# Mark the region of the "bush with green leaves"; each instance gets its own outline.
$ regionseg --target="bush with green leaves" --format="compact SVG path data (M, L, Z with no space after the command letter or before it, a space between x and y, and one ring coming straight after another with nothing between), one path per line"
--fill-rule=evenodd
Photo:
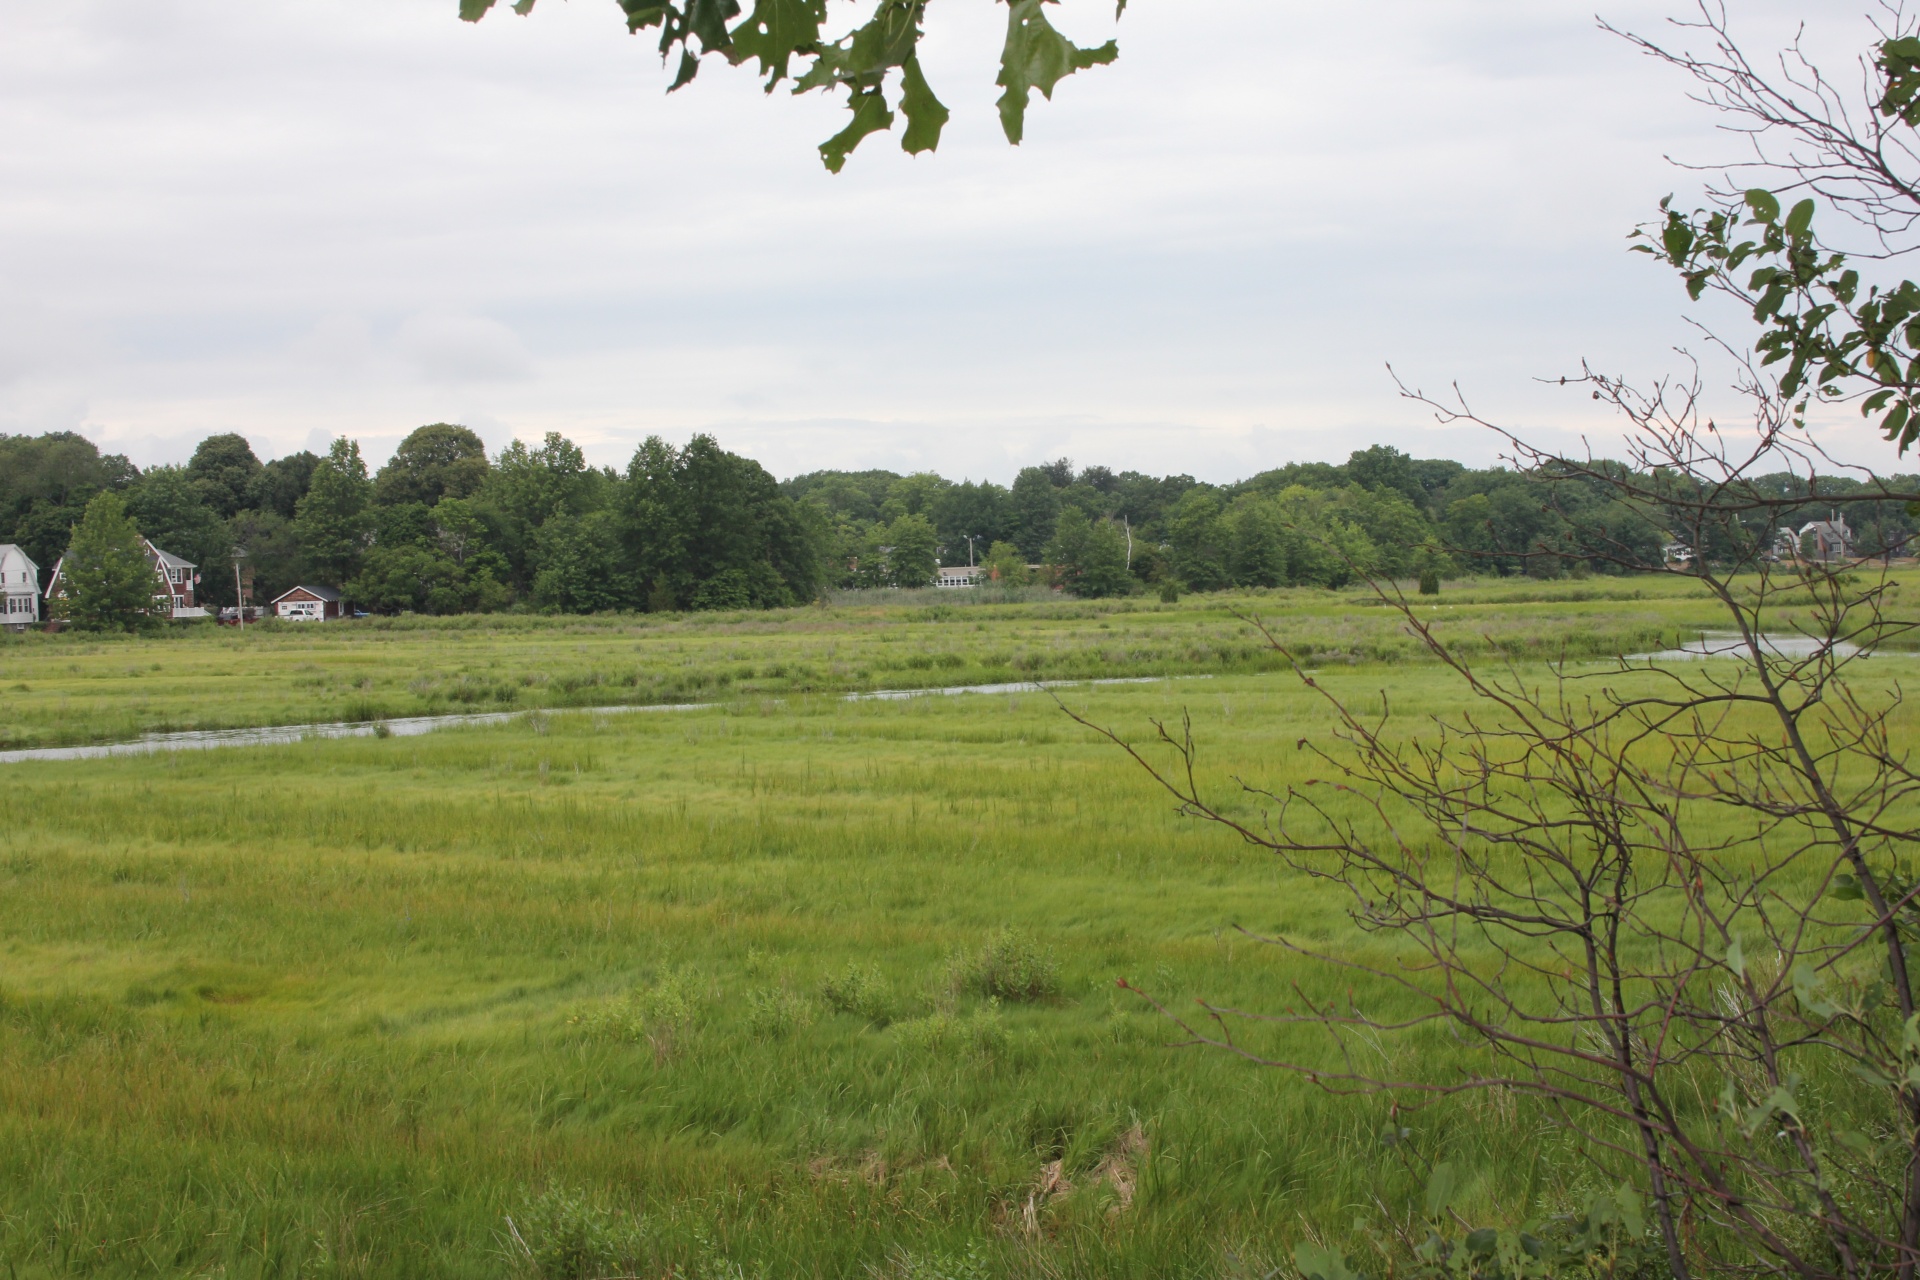
M650 987L636 989L623 996L579 1012L568 1019L569 1024L591 1038L650 1043L657 1055L669 1055L698 1019L704 1001L695 975L684 971L667 975Z
M1301 1280L1367 1280L1375 1274L1422 1280L1621 1280L1626 1277L1657 1276L1665 1269L1662 1243L1640 1195L1629 1185L1592 1192L1580 1210L1545 1215L1518 1226L1473 1226L1457 1208L1470 1179L1456 1164L1441 1161L1430 1169L1421 1203L1394 1215L1376 1200L1374 1216L1357 1219L1355 1226L1372 1258L1363 1258L1317 1240L1301 1241L1292 1253Z
M891 1016L891 989L878 968L873 966L863 969L851 961L843 973L823 976L820 988L821 1000L832 1010L851 1014L875 1023L885 1023Z
M1058 963L1051 949L1042 947L1024 932L1008 926L991 935L978 952L956 956L950 970L953 989L1008 1002L1036 1002L1059 996L1061 987Z
M1006 1273L1005 1269L997 1265L986 1245L977 1240L970 1243L964 1253L958 1254L943 1251L923 1252L897 1251L890 1257L886 1268L874 1270L875 1280L995 1280Z
M590 1280L634 1271L647 1250L648 1233L643 1219L623 1217L575 1192L552 1187L520 1212L505 1219L514 1256L538 1280Z

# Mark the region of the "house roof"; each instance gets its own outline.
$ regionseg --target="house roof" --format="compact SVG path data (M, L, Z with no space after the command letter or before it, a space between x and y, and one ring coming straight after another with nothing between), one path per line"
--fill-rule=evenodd
M198 566L194 563L169 553L148 542L148 546L162 566L171 569L190 569Z
M312 586L303 584L295 586L268 603L276 604L299 592L304 592L319 600L329 603L338 603L341 598L339 591L325 586Z
M27 554L23 549L16 544L0 544L0 561L4 561L11 556L16 557L23 562L30 568L37 572L39 567Z

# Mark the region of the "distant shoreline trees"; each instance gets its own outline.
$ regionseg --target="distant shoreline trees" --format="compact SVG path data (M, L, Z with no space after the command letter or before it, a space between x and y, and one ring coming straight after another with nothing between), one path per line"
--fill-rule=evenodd
M1055 461L1025 469L1008 485L921 473L817 471L779 482L758 463L699 435L680 448L653 437L639 446L625 471L590 466L577 444L553 432L534 445L515 440L490 458L477 434L440 422L415 430L377 472L370 472L356 441L337 439L323 458L305 451L262 464L244 438L228 432L203 439L186 465L139 470L75 435L0 436L0 535L48 567L60 558L93 497L115 493L141 535L203 567L202 599L216 607L234 604L228 556L243 547L260 603L302 582L341 588L361 610L443 614L516 610L567 613L769 608L808 602L833 589L930 586L940 567L975 564L1004 587L1038 580L1083 597L1267 587L1342 587L1362 574L1431 584L1466 571L1499 575L1613 571L1570 551L1603 542L1654 560L1670 531L1599 484L1568 483L1547 463L1530 470L1476 469L1375 445L1341 464L1293 463L1226 485ZM1898 554L1914 534L1915 517L1863 500L1857 512L1839 503L1865 554ZM1758 477L1786 499L1805 489L1802 477ZM1833 504L1825 496L1798 516L1825 520ZM1822 479L1821 494L1845 494L1851 481Z

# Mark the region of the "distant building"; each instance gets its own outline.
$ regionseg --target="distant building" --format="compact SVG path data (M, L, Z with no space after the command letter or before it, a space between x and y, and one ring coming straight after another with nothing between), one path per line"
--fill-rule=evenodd
M276 617L289 622L338 620L341 616L341 594L330 587L301 585L293 588L273 600L270 605Z
M1852 558L1854 535L1842 517L1835 513L1828 520L1811 522L1801 527L1796 538L1799 554L1803 559L1814 562L1829 563Z
M155 612L179 621L210 617L209 611L197 605L196 599L199 576L194 571L197 565L159 549L149 540L142 538L141 544L152 563L156 579ZM55 565L46 593L48 603L67 598L64 555Z
M975 585L986 576L986 569L981 566L940 567L935 585L940 588L968 588Z
M1678 541L1674 541L1663 545L1663 559L1665 563L1673 565L1691 565L1695 558L1695 553L1691 545Z
M0 544L0 625L18 628L36 623L41 620L38 566L16 544Z

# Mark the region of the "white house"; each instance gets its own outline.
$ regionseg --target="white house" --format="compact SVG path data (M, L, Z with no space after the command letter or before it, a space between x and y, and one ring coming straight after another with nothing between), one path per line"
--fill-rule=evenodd
M18 545L0 543L0 624L17 628L37 623L41 619L38 567Z
M194 571L197 565L159 549L149 540L142 538L142 545L152 563L156 579L155 612L179 620L186 620L209 617L208 611L197 605L196 594L199 577ZM64 556L56 564L46 592L47 602L65 598Z
M271 603L275 616L287 621L316 621L337 620L341 615L340 608L341 594L329 587L300 585L293 588L274 599Z
M985 574L985 567L975 566L940 567L935 585L941 588L966 588L974 586Z

